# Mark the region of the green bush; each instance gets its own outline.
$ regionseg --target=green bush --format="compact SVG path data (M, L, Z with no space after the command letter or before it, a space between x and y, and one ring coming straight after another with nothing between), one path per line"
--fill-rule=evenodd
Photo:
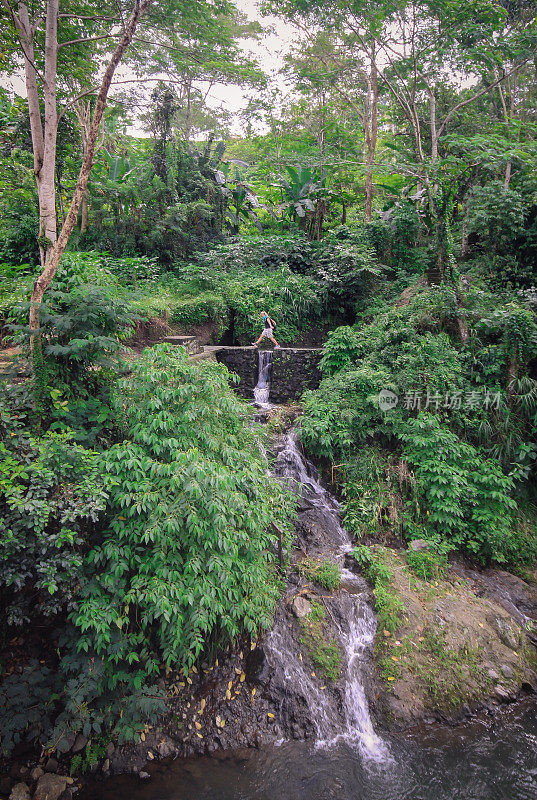
M441 577L445 570L447 565L447 553L431 548L431 549L416 551L409 548L406 553L406 560L408 565L411 569L420 579L428 581L435 580Z
M422 514L426 515L424 522L450 544L467 550L481 561L505 561L510 550L509 545L514 521L513 514L516 504L511 496L514 486L513 479L503 473L498 463L484 457L471 445L463 441L433 414L422 412L415 418L410 418L400 425L399 434L404 445L403 454L415 470L417 500L418 522Z
M299 562L298 569L299 574L307 579L315 582L322 586L329 591L337 590L340 586L341 582L341 573L339 567L334 563L326 559L316 559L308 557Z
M186 327L211 322L219 322L222 329L227 319L227 306L223 297L215 292L206 291L196 295L184 297L176 304L170 319L170 323L181 325Z
M107 495L104 488L99 454L74 443L72 432L46 432L41 437L32 436L22 425L24 416L19 409L11 410L5 395L0 405L0 521L3 533L0 549L0 598L7 625L21 625L35 620L37 615L51 617L66 609L72 603L79 579L82 560L81 551L91 525L95 523L105 508Z
M243 631L253 634L269 624L279 589L270 523L275 520L285 528L291 500L275 482L268 481L256 431L250 424L246 406L229 390L227 369L217 364L191 364L182 350L163 345L145 351L133 367L132 377L119 383L115 406L124 423L125 440L104 453L103 464L113 520L101 543L88 556L89 576L82 588L82 595L72 619L81 631L80 647L105 657L110 670L118 669L113 665L137 663L143 675L155 672L159 663L188 668L211 646L232 640Z

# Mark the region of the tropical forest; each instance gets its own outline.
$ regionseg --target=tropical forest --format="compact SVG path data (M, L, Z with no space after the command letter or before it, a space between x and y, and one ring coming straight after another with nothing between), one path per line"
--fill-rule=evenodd
M9 800L529 800L537 799L537 7L534 0L32 0L0 0L0 799Z

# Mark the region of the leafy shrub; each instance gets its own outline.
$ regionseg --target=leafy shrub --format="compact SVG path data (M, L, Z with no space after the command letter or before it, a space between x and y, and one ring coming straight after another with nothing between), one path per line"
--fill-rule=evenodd
M30 622L38 614L49 617L70 606L77 585L82 561L81 550L88 527L98 519L106 504L107 495L103 485L98 454L75 443L71 432L47 432L40 437L31 436L22 426L23 415L12 412L5 400L0 406L0 521L4 532L0 550L0 595L9 626Z
M465 548L482 561L491 560L506 561L513 522L513 510L517 505L510 495L514 486L512 478L503 474L499 464L490 459L483 458L473 446L464 442L433 414L421 412L416 419L410 418L401 424L399 436L404 443L403 453L415 470L418 508L426 509L426 523L439 533L442 538L458 547Z
M341 326L329 332L328 337L323 349L323 355L320 364L321 369L324 374L328 376L332 376L342 369L356 367L359 359L362 354L360 338L355 330L348 326Z
M222 329L227 318L227 307L224 298L220 295L214 292L206 291L193 296L185 296L174 308L170 321L171 323L186 326L198 325L209 322L218 321Z
M339 567L335 564L327 559L316 559L308 557L299 562L298 571L300 575L319 584L329 591L337 590L340 586L341 582L341 573Z
M80 647L105 657L110 670L117 670L120 664L139 664L139 676L154 673L161 662L188 668L211 645L235 638L243 629L252 634L269 624L279 591L270 523L275 520L285 527L291 501L277 483L266 481L266 469L255 429L249 425L245 405L229 390L227 369L217 364L191 364L182 350L163 345L145 351L133 367L133 376L119 384L115 405L124 422L126 440L105 452L103 463L113 520L101 544L88 555L89 576L72 619L81 631Z
M432 549L416 551L409 548L406 553L406 560L408 565L412 570L420 579L429 581L434 579L438 579L446 569L447 561L447 554L438 550Z
M388 371L367 366L362 366L348 371L342 370L333 377L324 379L318 390L306 392L303 397L304 407L304 415L301 428L301 438L308 448L317 455L333 459L347 456L357 443L364 443L372 433L391 434L396 413L388 418L379 408L378 397L380 389L389 389L396 390Z

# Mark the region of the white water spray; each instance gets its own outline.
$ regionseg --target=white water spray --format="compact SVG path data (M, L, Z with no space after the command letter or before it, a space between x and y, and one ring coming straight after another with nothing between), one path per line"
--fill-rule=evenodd
M254 399L256 404L260 406L264 406L268 405L272 368L272 358L273 354L272 350L259 350L259 356L258 379L256 387L254 389Z
M321 684L318 677L312 674L300 656L300 644L292 635L286 614L279 618L267 640L267 653L282 686L288 687L304 698L316 734L317 746L329 747L338 742L343 741L358 749L367 760L379 763L390 761L387 746L374 731L363 683L363 666L374 638L376 626L375 616L367 598L367 587L364 580L343 567L345 553L351 549L351 542L339 519L340 506L333 496L321 486L316 469L302 456L295 434L292 432L286 436L273 467L273 474L291 484L306 502L320 512L328 535L326 543L330 556L341 565L342 587L336 601L340 610L338 628L343 660L341 673L342 677L335 690Z

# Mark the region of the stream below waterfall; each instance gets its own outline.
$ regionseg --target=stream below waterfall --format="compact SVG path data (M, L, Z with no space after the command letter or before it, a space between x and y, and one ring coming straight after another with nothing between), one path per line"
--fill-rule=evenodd
M377 730L369 712L366 688L376 621L366 581L345 567L345 555L351 548L350 538L341 525L339 503L321 484L316 470L303 456L294 430L276 438L272 475L291 485L298 495L301 519L307 516L308 553L330 558L342 569L342 588L324 601L335 625L342 654L342 676L335 686L324 686L300 657L300 641L292 634L288 604L298 589L291 582L270 632L264 638L263 648L271 668L270 691L279 708L278 721L279 741L256 749L227 750L207 756L150 764L151 780L146 782L131 776L120 776L86 787L79 800L106 800L537 800L537 719L535 701L528 700L454 727L423 724L409 732L395 734ZM255 403L263 409L269 407L271 351L260 351ZM289 737L299 719L306 736Z
M393 759L385 765L366 762L356 749L343 742L329 748L314 748L305 743L289 742L256 750L245 750L155 765L151 770L151 781L145 784L138 779L124 776L111 779L101 786L95 785L86 797L95 800L535 800L537 796L537 719L534 702L508 707L494 718L481 719L452 729L433 726L412 733L390 737L387 742Z

